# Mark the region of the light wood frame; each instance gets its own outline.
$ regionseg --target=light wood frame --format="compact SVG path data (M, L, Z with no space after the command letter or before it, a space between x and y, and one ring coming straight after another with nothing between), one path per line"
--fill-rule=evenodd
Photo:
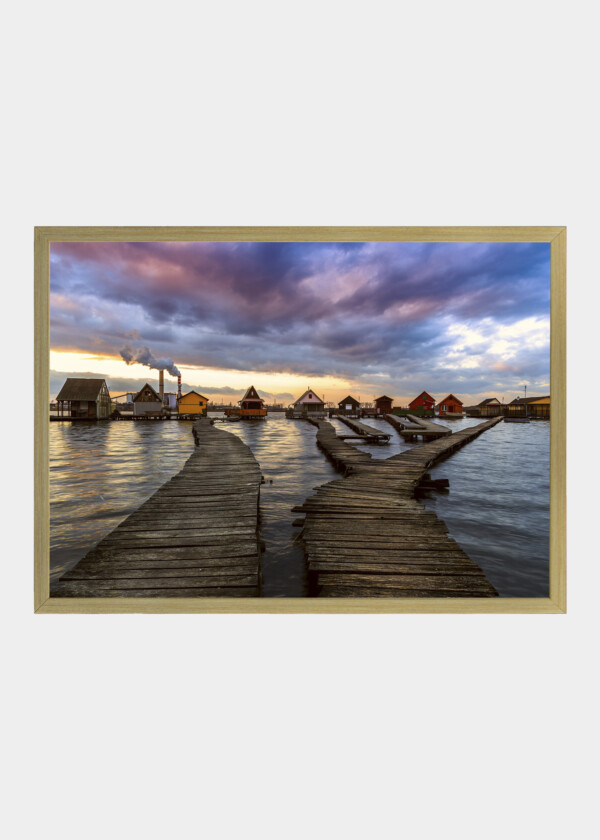
M35 476L34 609L38 613L566 613L566 227L36 227L34 233L35 385ZM345 599L281 598L50 598L49 569L49 337L50 245L57 242L154 242L158 241L262 242L549 242L551 247L551 312L550 391L552 396L550 462L550 595L546 598L349 598Z

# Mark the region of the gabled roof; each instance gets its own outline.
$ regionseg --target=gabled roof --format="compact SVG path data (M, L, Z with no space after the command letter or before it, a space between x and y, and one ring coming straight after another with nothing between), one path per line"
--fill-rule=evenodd
M320 403L324 405L324 402L316 394L310 387L294 402L294 405L309 402L313 404ZM312 394L312 398L308 398L308 394Z
M137 399L141 399L142 394L147 388L152 392L153 398L151 401L157 401L163 403L159 395L149 383L145 383L145 385L138 392L133 398L134 403L139 400Z
M494 404L501 404L499 400L498 399L494 397L495 398L487 398L478 404L477 403L477 407L484 407L489 405L493 403Z
M65 383L56 398L58 400L85 401L96 401L102 388L106 383L105 379L67 378Z
M437 404L438 406L444 403L448 402L452 400L461 405L463 405L462 401L460 400L452 394L450 394L442 400Z
M385 395L382 396L377 398L373 401L376 403L383 400L387 400L393 402L393 398L392 398Z
M193 394L202 399L208 402L208 398L193 390L183 394L182 395L182 396L177 398L178 402L186 397L187 397Z
M549 399L551 395L545 395L541 396L537 396L524 398L520 397L515 398L514 400L509 403L509 405L527 404L543 399Z
M247 390L245 394L240 401L241 403L245 400L257 400L264 403L264 399L260 398L254 386L250 386Z
M422 397L426 397L430 400L434 402L435 402L434 398L428 392L424 391L417 396L410 402L414 402Z
M349 395L338 403L339 406L349 402L352 402L358 405L360 404L358 400L355 398Z

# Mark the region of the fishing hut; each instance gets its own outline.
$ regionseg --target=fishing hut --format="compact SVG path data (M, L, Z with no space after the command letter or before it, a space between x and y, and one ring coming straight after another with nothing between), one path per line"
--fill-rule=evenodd
M338 409L337 414L351 416L360 416L360 401L349 395L338 403Z
M550 419L550 395L538 397L518 397L505 406L505 415L510 418L523 418L528 417L531 419Z
M239 406L225 409L226 416L231 417L237 416L241 419L262 419L266 417L267 413L264 400L260 398L254 386L250 386L247 390L245 394L239 402Z
M163 402L159 395L149 383L146 383L137 393L133 398L133 404L134 418L146 418L160 416L162 415Z
M207 415L208 398L192 390L189 392L180 396L177 400L177 407L179 416L199 417L203 417Z
M392 410L393 398L384 395L379 397L374 400L375 407L375 411L377 415L384 415L391 414Z
M57 414L52 419L77 420L95 420L108 418L112 409L110 396L105 379L68 378L56 398Z
M408 407L410 411L422 413L425 412L434 412L435 400L429 393L424 391L410 402Z
M463 413L463 403L452 394L450 394L437 405L439 417L462 417Z
M478 416L486 417L493 416L500 416L503 412L503 405L497 398L493 397L494 398L487 398L478 404L476 407L479 411Z
M326 415L325 403L313 390L309 388L292 404L286 413L286 417L294 419L325 419Z

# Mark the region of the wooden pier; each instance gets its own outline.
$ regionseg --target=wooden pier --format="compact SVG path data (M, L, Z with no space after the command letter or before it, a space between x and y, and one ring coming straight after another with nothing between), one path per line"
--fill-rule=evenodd
M430 467L499 422L501 418L494 418L489 421L419 446L385 460L376 460L337 438L331 424L323 421L318 423L317 443L345 477L322 485L315 494L293 511L305 513L302 535L308 567L310 594L320 597L490 597L498 594L480 568L448 534L446 525L415 498L415 490Z
M331 423L323 420L310 420L308 421L318 429L316 437L317 444L340 472L345 473L353 466L359 463L370 463L372 458L370 453L364 452L347 443L339 437Z
M413 416L410 419L389 414L384 416L384 419L393 426L404 439L408 441L412 441L420 437L424 440L433 440L453 434L449 428L438 423L434 423L424 418Z
M262 475L254 455L240 438L202 419L195 422L192 429L196 445L192 454L180 472L167 482L90 551L52 587L52 594L61 597L186 597L199 596L251 597L260 595L260 538L258 528L258 506Z
M382 432L373 427L343 415L336 415L336 419L345 424L361 438L364 438L364 443L389 443L390 435ZM350 439L350 436L338 436L342 439Z

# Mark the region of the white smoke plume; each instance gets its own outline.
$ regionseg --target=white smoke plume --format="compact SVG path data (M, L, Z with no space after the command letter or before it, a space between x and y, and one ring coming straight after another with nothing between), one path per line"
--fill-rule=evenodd
M134 363L145 365L152 369L161 370L166 370L172 376L179 376L180 372L174 363L172 359L166 359L164 358L156 359L146 345L138 348L133 348L129 345L120 350L120 354L127 365Z

